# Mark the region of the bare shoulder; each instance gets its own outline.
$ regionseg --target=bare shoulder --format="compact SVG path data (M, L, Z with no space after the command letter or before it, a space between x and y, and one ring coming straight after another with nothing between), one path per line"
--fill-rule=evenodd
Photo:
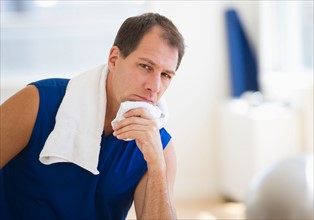
M38 111L39 103L39 95L38 91L36 87L31 85L24 88L15 94L7 100L0 106L1 118L0 135L1 133L0 144L0 169L26 146L30 138L36 119Z
M37 88L33 85L29 85L20 90L5 101L1 106L1 107L8 106L14 104L20 104L26 101L25 98L31 99L35 99L40 97L39 96Z

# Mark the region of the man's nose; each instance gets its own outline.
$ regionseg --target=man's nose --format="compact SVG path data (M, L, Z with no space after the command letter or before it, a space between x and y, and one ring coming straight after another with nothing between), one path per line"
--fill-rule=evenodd
M156 93L160 91L161 87L161 79L159 74L152 74L148 77L147 78L146 85L146 89L154 93Z

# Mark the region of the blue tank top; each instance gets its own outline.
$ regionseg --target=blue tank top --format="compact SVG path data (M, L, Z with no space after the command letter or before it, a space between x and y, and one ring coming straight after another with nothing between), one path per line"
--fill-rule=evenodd
M56 113L65 93L68 79L46 79L31 84L38 88L40 96L39 110L33 131L28 145L0 171L0 219L88 219L111 219L116 220L125 219L132 204L135 189L142 176L147 170L147 165L142 154L136 145L135 141L124 141L116 139L113 135L102 137L98 168L101 174L95 175L71 163L58 163L50 165L44 165L39 160L39 155L47 138L54 126ZM169 143L171 137L164 128L160 132L163 148Z

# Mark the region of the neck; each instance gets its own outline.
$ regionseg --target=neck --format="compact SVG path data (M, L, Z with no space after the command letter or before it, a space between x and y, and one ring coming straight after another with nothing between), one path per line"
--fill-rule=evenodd
M104 126L104 131L106 136L110 135L113 131L111 124L111 122L116 116L117 112L119 108L119 103L116 102L112 94L112 87L110 82L111 80L111 75L109 71L107 78L106 87L106 97L107 101L106 106L106 112Z

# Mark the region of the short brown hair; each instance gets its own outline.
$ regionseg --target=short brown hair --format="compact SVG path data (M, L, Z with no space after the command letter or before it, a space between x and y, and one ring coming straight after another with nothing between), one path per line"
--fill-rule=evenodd
M174 47L178 49L178 61L176 69L179 67L185 50L184 40L182 36L174 24L167 18L157 13L146 13L139 16L130 17L124 21L119 30L116 37L113 45L119 47L123 57L127 57L130 53L134 51L145 34L150 31L153 27L157 26L161 27L162 33L161 35L162 39L166 40L169 45Z

